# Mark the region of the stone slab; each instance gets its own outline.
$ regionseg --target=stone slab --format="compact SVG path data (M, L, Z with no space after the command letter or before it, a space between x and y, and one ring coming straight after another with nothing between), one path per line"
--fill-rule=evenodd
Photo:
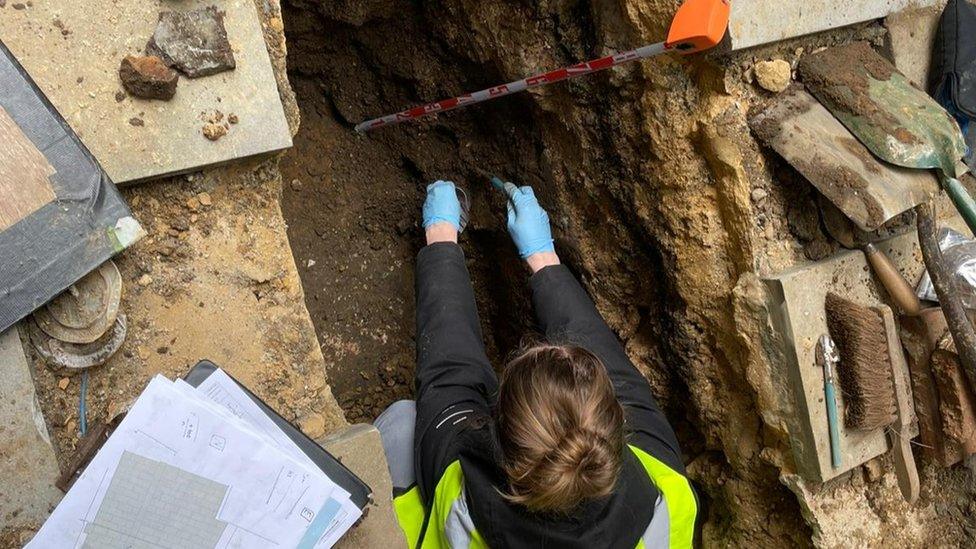
M53 486L60 473L54 449L35 394L35 387L17 328L13 327L0 335L0 436L0 529L23 529L32 530L40 526L60 499L62 493Z
M374 547L388 549L407 547L406 541L396 520L392 504L392 483L379 432L376 428L368 424L358 424L331 435L322 438L316 441L357 475L372 488L374 503L369 507L367 516L344 536L336 547L344 548Z
M907 8L920 8L930 6L944 0L864 0L853 2L846 0L814 0L794 1L772 0L734 0L732 4L729 29L729 47L734 51L881 18Z
M254 0L159 0L120 3L116 0L73 0L69 2L36 1L24 9L14 10L10 1L0 11L0 38L14 53L117 184L128 183L187 171L244 157L290 148L292 141ZM236 70L198 79L181 78L175 99L168 101L152 101L127 97L118 102L115 95L123 89L117 73L123 56L141 53L154 30L160 11L193 9L215 4L226 12L225 23L237 62ZM239 123L231 126L228 134L214 143L202 136L203 120L215 111L237 115ZM138 119L142 125L131 124Z
M927 90L933 48L940 18L946 2L945 0L938 0L934 5L923 8L906 10L889 15L885 20L885 25L888 30L885 42L885 49L897 68L919 89Z
M774 372L774 378L787 385L783 390L792 397L793 409L788 426L793 453L799 474L810 481L823 482L839 476L888 450L888 442L884 430L864 431L846 429L841 421L842 466L834 470L831 465L822 369L816 365L815 354L816 342L820 335L828 332L824 310L825 295L831 290L864 306L880 306L885 304L883 291L875 280L863 253L855 250L844 250L832 257L818 262L803 264L765 279L773 329L779 339L781 360L773 365L786 371ZM915 233L911 232L878 243L913 287L920 278L924 268ZM955 216L945 223L955 228L962 228L961 219ZM838 406L843 418L844 398L838 391ZM918 422L912 422L911 437L918 434ZM904 378L908 379L909 373L901 360Z

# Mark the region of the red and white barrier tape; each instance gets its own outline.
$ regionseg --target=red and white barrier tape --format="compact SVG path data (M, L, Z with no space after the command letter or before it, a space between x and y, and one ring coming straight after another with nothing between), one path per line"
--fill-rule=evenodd
M420 106L360 123L354 128L358 133L411 120L434 113L444 112L517 93L525 90L601 71L622 64L659 55L669 50L663 41L628 51L540 74L531 77L456 97Z

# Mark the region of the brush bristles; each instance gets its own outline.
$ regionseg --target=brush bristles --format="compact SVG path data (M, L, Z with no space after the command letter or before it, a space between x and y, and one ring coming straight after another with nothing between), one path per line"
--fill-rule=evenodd
M837 344L840 357L837 372L845 404L845 424L850 428L872 430L892 424L897 418L896 401L886 331L883 319L878 313L832 293L826 295L826 316L830 334Z

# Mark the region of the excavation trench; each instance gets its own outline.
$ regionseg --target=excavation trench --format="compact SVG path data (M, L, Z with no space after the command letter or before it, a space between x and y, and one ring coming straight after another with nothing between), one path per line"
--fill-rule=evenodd
M553 222L558 252L587 288L651 386L676 429L706 510L705 538L747 543L809 543L810 536L793 495L778 482L776 468L755 458L764 437L751 390L729 355L744 352L734 333L729 298L737 270L750 262L746 248L723 234L724 197L717 195L712 173L723 168L720 160L708 162L696 150L710 130L696 127L695 116L714 109L709 96L716 72L708 62L659 61L651 71L636 65L363 136L351 131L356 122L410 105L506 81L542 68L559 66L639 43L643 32L662 35L669 8L650 9L635 23L623 8L576 1L534 2L405 1L323 2L292 0L283 7L288 46L289 78L298 98L303 121L292 151L280 162L284 180L283 208L292 245L334 393L350 421L371 421L388 403L412 396L414 355L414 260L424 237L418 222L426 185L437 179L452 179L468 190L473 200L472 220L462 239L475 289L489 358L498 366L533 332L526 274L505 231L504 200L487 185L485 171L534 187Z

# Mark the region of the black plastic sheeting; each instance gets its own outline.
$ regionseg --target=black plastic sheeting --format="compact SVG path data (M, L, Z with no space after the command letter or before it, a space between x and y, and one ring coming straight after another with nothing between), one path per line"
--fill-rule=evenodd
M0 233L0 333L42 305L144 234L116 187L92 155L6 47L0 41L0 104L57 171L49 178L57 198ZM0 155L4 154L4 146L0 142Z

